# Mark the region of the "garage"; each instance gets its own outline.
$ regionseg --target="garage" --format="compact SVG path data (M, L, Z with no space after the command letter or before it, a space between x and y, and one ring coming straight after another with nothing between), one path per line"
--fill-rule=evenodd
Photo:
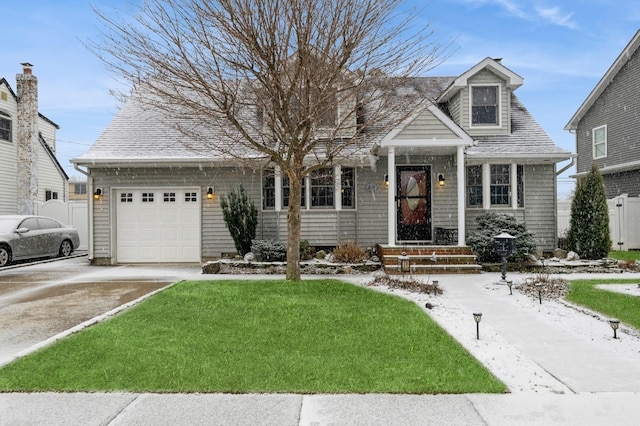
M200 262L200 234L201 230L200 209L200 188L124 188L113 190L117 206L116 213L116 255L118 263L194 262Z

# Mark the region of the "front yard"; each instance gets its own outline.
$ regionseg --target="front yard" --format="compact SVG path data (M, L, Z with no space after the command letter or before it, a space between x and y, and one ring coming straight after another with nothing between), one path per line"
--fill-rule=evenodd
M0 391L82 391L280 393L503 393L507 388L412 302L334 280L313 280L298 282L248 280L244 281L182 282L160 293L121 315L74 335L52 346L0 369Z

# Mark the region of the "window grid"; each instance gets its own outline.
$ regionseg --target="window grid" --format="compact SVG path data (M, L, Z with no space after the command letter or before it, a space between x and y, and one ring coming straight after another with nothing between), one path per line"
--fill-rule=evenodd
M341 169L341 194L342 208L347 209L351 209L355 208L355 198L354 194L355 182L355 172L354 168L345 167Z
M12 142L12 123L10 119L2 117L0 117L0 139L10 142ZM6 115L3 112L2 115Z
M195 192L185 192L185 197L184 199L186 203L193 202L197 202L197 193Z
M174 192L165 192L163 195L163 201L171 203L176 201L176 193Z
M498 99L498 86L471 86L472 97L472 104L471 111L472 125L493 125L495 126L499 124L498 118L499 114Z
M467 201L469 206L482 206L483 204L482 170L482 165L476 165L467 167L467 187L468 197Z
M491 205L510 205L510 165L491 165L490 180L490 197Z
M311 200L311 208L325 208L334 206L334 172L333 168L324 168L312 172L310 178Z
M282 203L283 207L289 207L290 185L290 178L285 174L282 178ZM306 179L303 178L301 186L301 204L300 202L301 207L306 207Z
M154 202L154 193L152 192L143 192L141 196L141 201L144 203L149 203Z
M275 173L274 169L264 169L263 172L262 184L263 202L263 209L275 209Z
M123 203L132 203L133 201L133 194L129 192L130 193L121 193L120 196L120 201Z

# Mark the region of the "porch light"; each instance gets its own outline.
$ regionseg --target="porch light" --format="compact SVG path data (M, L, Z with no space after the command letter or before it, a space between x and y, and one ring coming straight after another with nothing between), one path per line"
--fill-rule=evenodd
M473 313L474 320L476 324L476 335L478 341L479 339L479 324L482 318L482 313Z
M438 183L441 187L445 186L445 179L443 174L439 174L438 177Z
M389 176L390 175L386 174L384 176L384 186L387 190L389 186Z
M206 194L207 198L207 199L211 200L214 199L214 195L215 196L213 187L209 187Z
M614 339L617 339L617 329L619 328L620 320L616 319L610 319L609 322L610 325L613 330L614 334Z
M403 251L399 257L398 255L398 266L400 271L403 275L410 272L410 257Z
M102 189L100 188L96 188L93 195L94 200L101 200L103 197Z

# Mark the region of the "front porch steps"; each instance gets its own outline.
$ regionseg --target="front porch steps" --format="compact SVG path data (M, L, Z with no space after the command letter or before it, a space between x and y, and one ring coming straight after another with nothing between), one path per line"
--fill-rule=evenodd
M477 264L476 257L472 252L471 248L466 246L443 246L439 245L423 246L416 245L410 246L393 246L377 245L377 251L383 267L386 273L396 275L401 273L398 260L399 256L404 252L410 259L410 274L461 274L480 273L482 269L481 265Z

